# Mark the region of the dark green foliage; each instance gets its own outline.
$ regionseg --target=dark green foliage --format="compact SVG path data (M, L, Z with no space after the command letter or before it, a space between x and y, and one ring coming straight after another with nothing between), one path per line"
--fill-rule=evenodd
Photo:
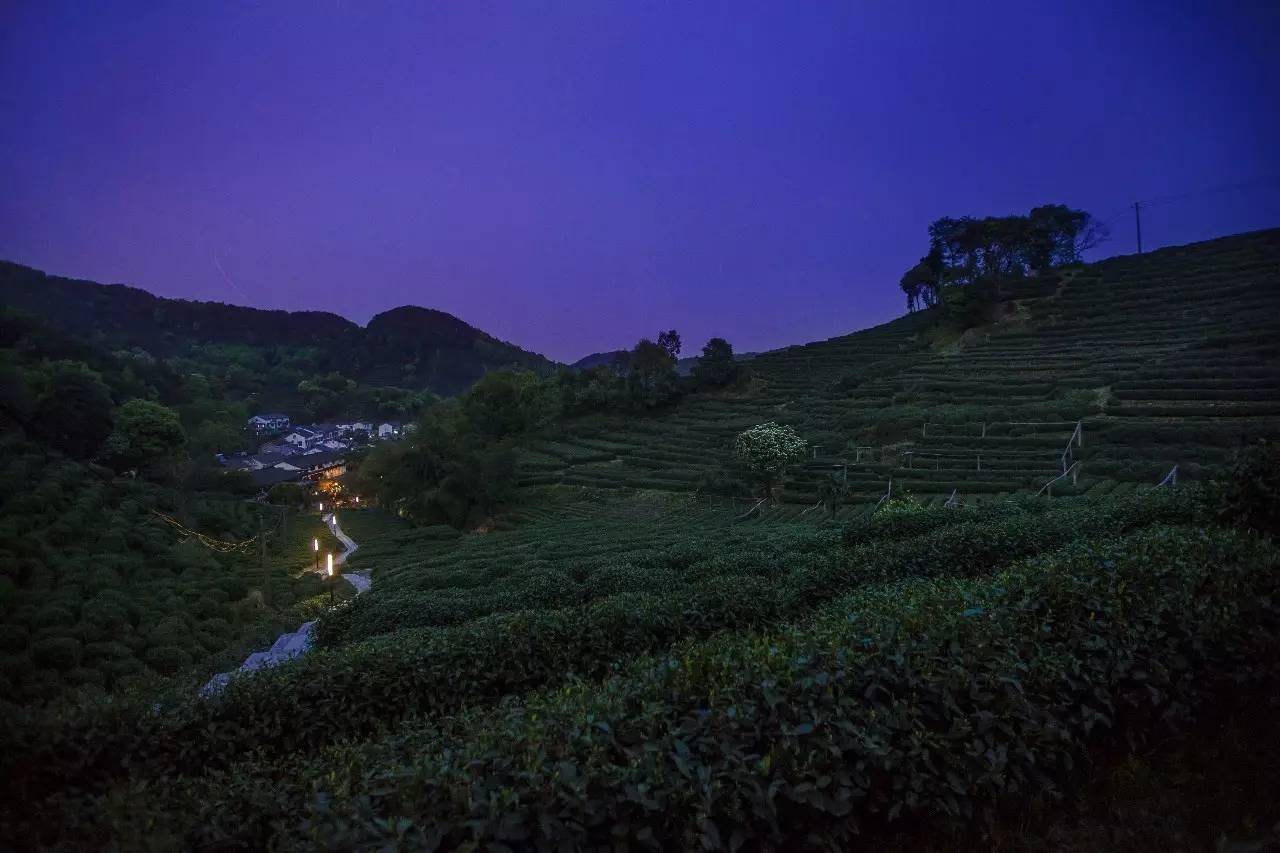
M736 380L741 372L741 368L734 359L733 349L730 343L724 339L716 337L709 340L703 347L701 356L693 368L692 373L696 385L700 388L719 388L730 384Z
M39 666L51 669L66 670L72 668L79 662L81 654L81 644L77 639L70 637L55 637L47 639L38 640L32 644L31 655L34 662Z
M1143 740L1179 725L1220 686L1262 672L1280 649L1276 551L1224 531L1156 526L1128 537L1089 538L989 578L918 580L869 586L833 602L817 619L787 628L727 635L635 661L619 672L393 733L368 730L368 739L295 758L251 758L226 770L170 782L125 810L105 806L62 840L126 840L160 828L192 846L376 846L398 834L410 846L512 843L582 846L606 843L617 827L665 847L800 846L806 837L847 848L854 834L901 816L941 824L970 821L1005 797L1058 789L1092 744ZM215 742L236 743L276 713L260 709L252 727L208 725ZM117 742L155 757L155 737L172 738L161 718L151 718L145 738ZM709 613L748 606L728 595L696 600ZM308 735L281 716L285 751ZM38 833L63 825L52 811L27 826ZM635 606L619 601L613 619L634 621ZM279 686L306 689L297 672ZM568 646L560 666L573 666L578 653ZM698 778L718 779L710 798ZM92 785L82 768L65 777ZM368 709L358 701L345 709L356 717ZM73 805L49 801L34 812ZM757 600L755 585L741 597Z
M280 669L235 681L217 701L183 700L164 717L125 708L107 730L92 715L56 733L52 753L23 772L37 773L36 764L74 762L72 774L89 785L129 767L131 773L183 772L186 766L217 767L251 749L269 752L316 748L344 737L368 736L412 715L442 715L556 683L571 672L590 679L607 675L621 660L687 639L799 619L851 590L906 577L977 576L1020 556L1042 553L1074 540L1157 521L1192 517L1197 505L1193 495L1168 493L1116 502L1082 501L1076 506L994 514L953 512L956 522L924 534L872 540L846 553L834 553L832 536L799 535L791 541L727 552L723 544L688 541L669 548L660 562L608 570L586 569L581 587L564 572L526 572L521 590L505 598L494 589L481 591L463 623L446 629L406 629L413 619L434 613L442 625L450 621L451 607L429 610L430 597L403 596L389 608L375 608L372 625L364 596L325 621L323 634L377 630L379 611L395 633L312 654Z
M1262 440L1239 453L1221 496L1222 504L1220 515L1226 522L1272 536L1280 535L1280 445L1272 441Z
M118 470L141 470L158 477L175 479L185 459L186 437L176 413L163 405L145 400L136 399L125 402L116 413L114 428L105 445L104 454Z
M112 430L112 399L109 390L99 375L80 362L61 361L50 365L44 388L39 393L29 421L32 432L51 446L76 459L87 459L95 455Z
M277 483L268 490L267 499L272 504L299 508L307 506L310 501L310 491L305 486L295 483Z

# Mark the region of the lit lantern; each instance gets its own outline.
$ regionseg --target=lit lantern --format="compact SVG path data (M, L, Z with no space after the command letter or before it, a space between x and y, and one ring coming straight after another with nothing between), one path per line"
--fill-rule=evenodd
M330 552L327 556L327 571L328 575L332 577L334 573L333 560L333 556Z
M318 552L319 545L318 540L318 538L314 538L313 541L313 550Z

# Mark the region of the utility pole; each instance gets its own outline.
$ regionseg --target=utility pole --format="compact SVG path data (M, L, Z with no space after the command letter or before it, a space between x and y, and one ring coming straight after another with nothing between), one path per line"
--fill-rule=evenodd
M270 577L267 569L266 546L265 524L266 504L260 504L259 521L259 542L260 568L262 572L263 596L264 603L269 604L271 599L270 588Z
M1138 254L1143 254L1142 243L1140 212L1141 202L1135 202L1134 204L1137 244L1137 250Z

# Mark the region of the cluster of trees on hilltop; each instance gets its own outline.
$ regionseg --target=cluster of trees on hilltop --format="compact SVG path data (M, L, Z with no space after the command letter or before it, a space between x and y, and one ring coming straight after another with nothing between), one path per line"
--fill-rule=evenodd
M525 369L492 371L458 397L434 402L418 420L418 429L403 441L378 444L353 468L350 487L419 523L440 523L461 527L493 512L515 486L515 445L523 438L550 429L562 418L596 412L638 413L673 403L688 391L724 388L742 377L741 366L734 361L732 346L722 338L713 338L702 348L702 357L690 377L677 376L676 365L683 342L674 329L640 341L625 356L584 371L565 369L547 377Z
M1106 226L1084 211L1071 209L1063 205L1044 205L1033 209L1026 216L940 218L929 226L929 252L900 279L900 286L906 296L909 311L936 306L946 286L971 284L984 280L1021 277L1038 273L1051 267L1080 261L1083 252L1104 240L1107 235Z
M552 379L559 388L563 411L567 414L582 414L595 411L614 410L644 411L672 404L688 391L721 388L732 384L743 375L742 365L735 361L732 345L723 338L713 337L705 344L689 378L680 376L676 370L683 342L675 329L660 332L655 340L643 338L630 351L620 351L608 364L599 364L584 370L563 370Z

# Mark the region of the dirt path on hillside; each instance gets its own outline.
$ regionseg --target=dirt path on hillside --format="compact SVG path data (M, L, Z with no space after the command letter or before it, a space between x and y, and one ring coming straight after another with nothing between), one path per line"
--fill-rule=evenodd
M252 653L236 670L216 674L204 686L199 693L204 697L220 692L235 674L271 667L292 659L306 652L310 647L315 624L314 620L302 624L297 630L281 634L269 649ZM335 558L335 565L343 565L349 556L358 549L359 545L341 529L334 514L330 513L322 517L331 532L343 545L345 550ZM368 572L352 572L341 575L355 588L357 595L367 591L371 585L371 578Z

